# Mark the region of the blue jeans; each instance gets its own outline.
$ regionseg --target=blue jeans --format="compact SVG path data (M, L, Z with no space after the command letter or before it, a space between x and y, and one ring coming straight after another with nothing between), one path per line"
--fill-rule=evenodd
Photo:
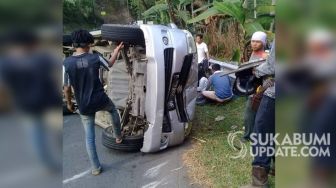
M87 152L89 156L90 162L93 168L93 169L97 169L101 166L98 157L96 150L95 137L95 114L90 115L86 115L80 114L81 118L84 128L85 131L86 145ZM111 101L101 110L104 111L108 111L111 116L111 120L113 128L114 136L117 137L121 137L121 128L119 115L116 108L112 101Z
M275 134L275 99L271 98L267 96L263 95L261 102L256 115L253 133L258 133L256 134L261 135L262 140L265 144L265 140L267 140L266 135L271 133ZM267 156L267 153L261 153L263 154L258 154L254 159L252 163L253 166L259 166L264 167L267 171L270 169L271 161L274 156ZM263 147L273 147L274 149L274 142L272 146L269 138L268 141L266 145L262 145L262 147L258 142L256 145L252 145L252 148L254 154L258 148Z

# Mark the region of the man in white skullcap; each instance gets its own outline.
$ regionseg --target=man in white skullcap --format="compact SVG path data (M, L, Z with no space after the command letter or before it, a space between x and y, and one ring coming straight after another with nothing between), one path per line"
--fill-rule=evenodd
M275 155L268 152L257 152L260 151L266 151L275 150L275 144L273 139L266 139L267 135L275 135L275 97L276 99L275 90L275 81L274 77L275 73L275 40L273 40L272 47L269 56L266 61L255 68L254 75L258 78L264 77L263 82L263 87L267 89L262 93L262 98L256 113L254 124L253 132L251 135L251 145L252 149L251 152L254 158L252 164L252 181L250 185L244 186L240 188L262 188L269 187L268 176L269 174L274 176L275 171L274 166L271 165L273 160L274 165ZM269 81L270 79L264 76L272 76L273 80Z
M265 50L267 39L267 34L261 31L256 31L252 36L251 41L252 53L250 58L249 61L260 59L260 58L265 59L267 58L268 54ZM243 138L246 140L250 140L250 134L251 134L253 130L256 113L256 111L252 109L252 107L251 103L253 95L250 95L247 100L246 105L244 116L244 122L245 132Z
M256 31L252 36L251 41L252 53L250 58L250 62L252 60L259 59L261 58L266 59L268 54L265 51L267 41L267 37L266 33L265 33L261 31Z

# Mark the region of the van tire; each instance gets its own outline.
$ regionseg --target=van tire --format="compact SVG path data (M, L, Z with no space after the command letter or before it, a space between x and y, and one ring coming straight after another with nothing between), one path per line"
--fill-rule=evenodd
M145 47L145 41L143 31L137 26L128 25L110 24L103 24L101 28L101 34L103 39L106 39L115 42L123 42L124 44L135 45L139 45L143 47Z
M63 41L63 46L72 46L73 41L72 40L71 35L63 35L63 39L62 43Z
M104 146L110 149L114 149L118 150L131 152L132 151L138 151L142 148L143 144L143 135L131 136L124 136L122 142L123 143L118 144L114 141L117 139L113 136L113 128L114 127L110 126L105 129L104 130L102 134L102 142Z

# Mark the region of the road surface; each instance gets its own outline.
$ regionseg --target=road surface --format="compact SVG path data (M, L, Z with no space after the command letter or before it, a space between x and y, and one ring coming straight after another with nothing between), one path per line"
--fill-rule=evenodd
M127 153L108 149L103 146L101 140L102 129L96 125L96 142L98 154L104 170L99 176L92 176L89 171L90 166L85 147L84 130L78 115L72 115L68 116L64 116L63 139L63 187L68 188L152 188L159 187L176 188L199 187L191 183L187 175L187 169L182 162L182 155L190 146L190 142L187 141L182 145L175 147L153 154L145 154L140 152L132 153Z

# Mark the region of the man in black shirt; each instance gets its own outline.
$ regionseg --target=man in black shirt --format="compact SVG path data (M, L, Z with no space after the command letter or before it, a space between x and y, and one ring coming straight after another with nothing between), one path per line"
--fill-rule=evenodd
M67 102L67 106L70 111L73 111L73 105L71 101L71 86L73 87L76 100L84 127L86 136L86 146L92 167L92 175L98 175L101 173L102 169L97 155L95 143L95 113L101 110L108 111L112 117L114 135L116 139L116 143L121 143L122 141L119 115L113 103L104 91L103 86L99 79L99 69L102 64L102 58L98 55L89 53L90 46L94 41L93 37L87 30L78 30L72 33L73 45L77 51L73 55L64 60L64 67L65 71L64 80L64 91ZM122 43L117 46L108 62L108 66L111 67L114 63L120 50L124 47Z

